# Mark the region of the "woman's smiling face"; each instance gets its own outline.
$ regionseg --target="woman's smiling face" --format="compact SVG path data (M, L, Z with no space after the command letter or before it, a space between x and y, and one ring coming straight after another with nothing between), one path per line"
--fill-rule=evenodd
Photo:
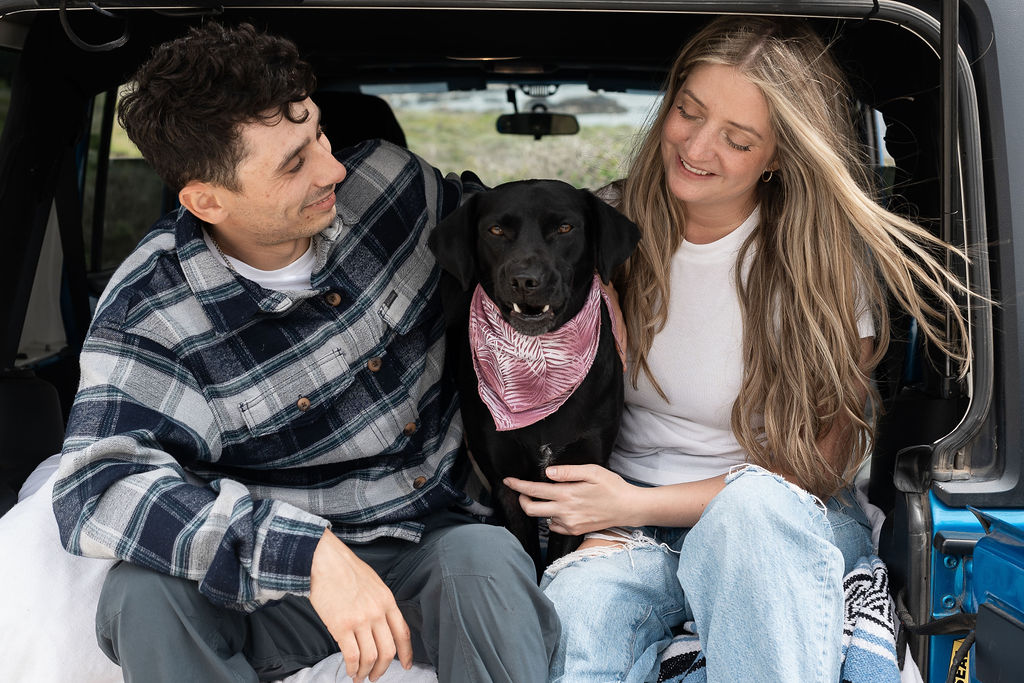
M740 222L753 210L756 200L756 185L765 169L774 169L775 137L769 121L768 105L760 90L734 67L703 63L691 71L674 96L673 109L667 116L661 132L661 147L667 182L670 192L685 204L688 212L702 212L721 218L736 216Z

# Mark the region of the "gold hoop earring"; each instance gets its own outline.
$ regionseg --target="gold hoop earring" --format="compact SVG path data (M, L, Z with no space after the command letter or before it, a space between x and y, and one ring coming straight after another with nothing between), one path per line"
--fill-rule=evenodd
M774 174L774 170L765 169L761 176L761 181L768 184L772 179Z

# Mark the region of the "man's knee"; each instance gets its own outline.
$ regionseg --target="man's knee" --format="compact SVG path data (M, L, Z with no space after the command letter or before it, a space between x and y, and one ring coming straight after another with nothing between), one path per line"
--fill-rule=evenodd
M526 580L531 583L536 583L535 569L532 561L515 537L506 528L484 524L465 524L450 529L445 536L440 559L446 576L466 575L490 577L501 582Z
M169 624L181 625L182 620L200 622L207 618L216 618L217 608L199 593L197 585L193 582L169 576L122 561L111 568L104 582L97 607L96 630L99 643L110 658L116 662L120 660L118 652L121 646L128 647L143 645L153 639L166 637Z
M97 640L101 648L110 659L116 663L121 664L120 649L131 645L121 642L123 633L132 634L136 632L134 626L135 622L141 621L131 616L134 611L146 609L155 609L155 605L147 600L147 596L154 593L154 586L157 582L155 573L126 562L120 562L109 570L103 584L97 607L96 620L96 630ZM130 628L123 630L122 625L126 620L134 625Z
M135 609L151 610L169 602L176 604L205 600L199 593L195 583L169 576L125 562L120 562L111 568L104 582L98 605L98 618L129 612Z
M513 535L505 528L482 524L467 524L450 530L441 549L440 593L448 604L465 618L485 622L478 625L495 632L538 627L548 635L557 637L558 627L553 605L538 587L534 563Z

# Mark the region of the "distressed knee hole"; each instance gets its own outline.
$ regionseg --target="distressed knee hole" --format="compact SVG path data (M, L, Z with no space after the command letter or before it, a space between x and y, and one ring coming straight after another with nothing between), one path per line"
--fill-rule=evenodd
M767 480L783 486L795 495L802 501L813 503L823 514L827 514L827 509L825 504L820 498L797 485L787 480L782 476L757 465L747 463L734 466L730 469L726 477L727 491L730 484L744 477L744 484L757 488L758 484ZM741 486L733 486L733 491L739 490Z
M592 559L612 556L624 552L631 553L635 549L647 547L659 547L674 553L679 553L666 544L660 543L644 533L643 529L636 529L621 527L616 527L600 532L594 532L586 535L584 545L588 541L600 541L600 544L586 545L569 554L562 557L549 565L544 572L546 580L552 579L558 572L567 567ZM633 559L630 553L631 564Z

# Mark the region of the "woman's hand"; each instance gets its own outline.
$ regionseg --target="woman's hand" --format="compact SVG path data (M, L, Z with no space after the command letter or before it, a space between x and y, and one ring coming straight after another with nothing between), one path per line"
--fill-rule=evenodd
M549 530L564 535L579 535L616 526L638 526L644 523L631 517L637 506L636 497L642 489L627 482L610 470L597 465L560 465L547 468L545 473L554 483L528 481L510 477L503 480L505 485L520 494L520 505L526 514L533 517L549 518Z

